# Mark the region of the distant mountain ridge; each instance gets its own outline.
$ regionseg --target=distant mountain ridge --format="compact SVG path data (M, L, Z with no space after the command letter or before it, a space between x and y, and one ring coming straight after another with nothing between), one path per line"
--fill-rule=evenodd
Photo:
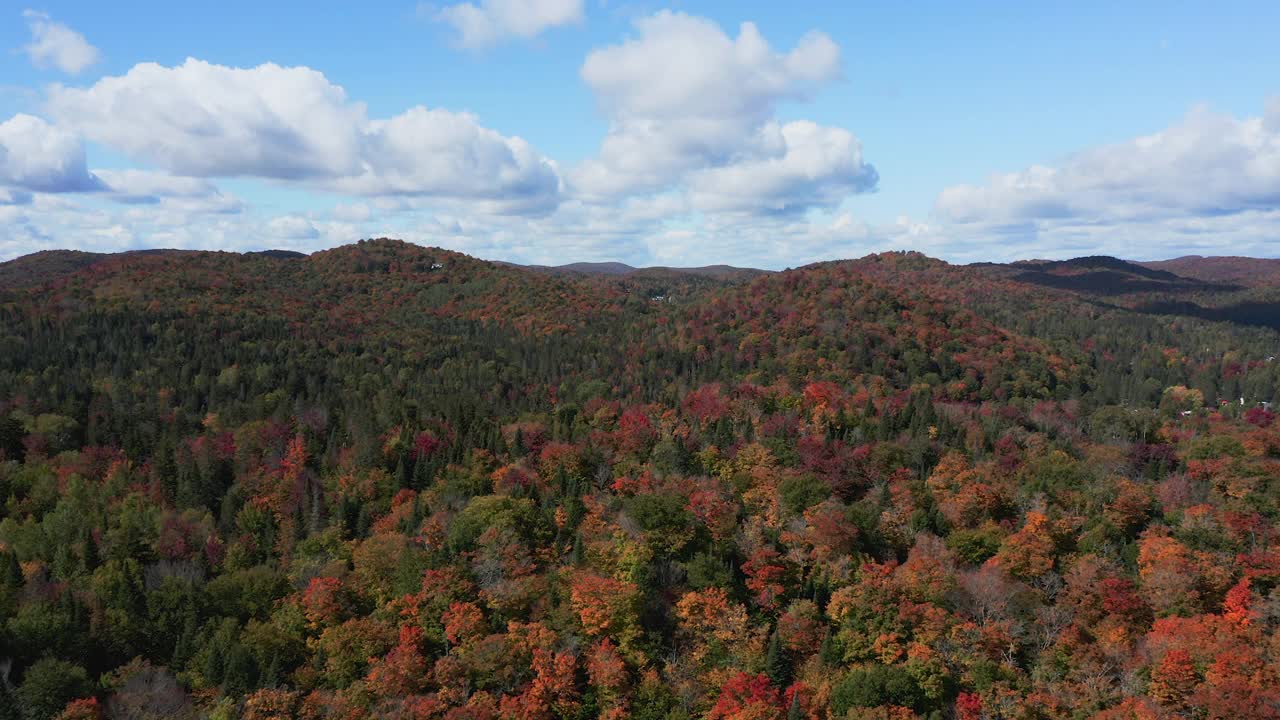
M1060 261L1041 260L1019 261L1007 264L983 263L978 266L993 269L1016 281L1095 295L1110 296L1158 292L1239 291L1239 286L1190 277L1109 256L1088 256Z
M19 257L0 264L0 289L34 287L59 277L71 274L109 260L131 257L178 255L187 254L193 255L205 252L220 252L180 249L141 249L110 253L100 253L75 250L46 250ZM279 259L294 259L307 258L306 254L294 251L272 249L268 250L226 254L265 257Z
M690 275L721 279L747 279L755 276L772 272L767 270L734 266L723 264L695 267L650 266L638 267L619 262L578 262L555 266L541 265L523 265L498 261L498 262L541 272L604 276L659 275L667 274Z
M1066 260L1022 260L1009 263L978 262L968 265L1015 281L1093 295L1116 296L1150 293L1230 292L1252 288L1280 287L1280 259L1264 259L1233 256L1187 256L1161 261L1133 262L1109 256L1088 256ZM289 250L275 249L238 253L176 249L150 249L108 253L65 250L38 251L0 264L0 289L30 288L108 261L141 256L199 255L206 252L283 261L314 258L328 251L310 254ZM560 265L521 264L504 261L487 261L497 265L558 276L658 282L692 277L739 283L774 271L721 264L696 267L653 266L639 267L620 262L577 262ZM884 253L867 257L880 258Z
M1191 255L1167 260L1140 263L1145 267L1172 272L1180 276L1214 282L1230 283L1255 287L1273 285L1280 285L1280 259L1269 259L1238 256L1208 256Z

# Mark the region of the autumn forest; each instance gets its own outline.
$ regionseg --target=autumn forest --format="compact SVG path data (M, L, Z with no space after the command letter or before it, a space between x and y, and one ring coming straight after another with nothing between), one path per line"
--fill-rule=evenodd
M45 251L0 265L0 720L167 718L481 720L910 720L1136 720L1280 718L1280 270L1261 261L1206 257L1143 265L1107 258L955 266L914 253L888 253L770 273L733 268L616 270L517 267L381 238L310 254L149 251L106 255Z

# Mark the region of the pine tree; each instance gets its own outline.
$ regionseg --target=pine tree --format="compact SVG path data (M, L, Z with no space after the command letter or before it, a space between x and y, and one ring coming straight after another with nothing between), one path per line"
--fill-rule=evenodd
M785 687L791 679L791 662L783 645L778 631L775 629L770 638L766 653L766 673L776 686Z
M835 639L828 631L824 636L820 647L819 656L823 663L829 667L838 667L842 662L842 658Z
M793 693L790 705L788 709L787 720L800 720L804 717L803 710L800 703L800 694L798 693Z

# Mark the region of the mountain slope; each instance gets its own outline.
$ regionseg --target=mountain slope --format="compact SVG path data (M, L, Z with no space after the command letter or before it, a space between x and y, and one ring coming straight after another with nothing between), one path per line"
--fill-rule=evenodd
M0 711L38 696L53 716L539 719L1118 717L1160 717L1172 697L1187 717L1263 717L1280 702L1271 669L1280 668L1275 589L1280 579L1280 420L1266 404L1280 402L1280 333L1126 306L1161 294L1080 292L1018 279L1026 267L953 265L915 253L886 253L761 275L744 283L676 273L546 273L381 238L314 254L135 253L57 265L42 284L5 290L0 305ZM1182 281L1093 259L1034 271L1056 277L1107 272L1166 285Z
M108 257L106 254L70 250L39 251L0 264L0 290L35 286L90 266Z
M748 279L770 271L737 267L723 264L698 267L679 267L657 266L637 267L617 262L577 262L558 266L532 265L519 266L533 270L550 273L607 276L624 276L641 275L655 277L665 277L685 275L706 277L720 280L733 281Z
M1218 283L1188 277L1107 256L1092 256L1063 261L1024 261L1006 265L984 264L986 268L1001 269L1017 281L1102 296L1116 296L1141 293L1186 293L1204 291L1228 291L1240 288L1228 284Z
M1198 279L1209 282L1241 285L1254 287L1263 286L1280 286L1280 259L1269 259L1232 256L1206 257L1193 255L1167 260L1140 263L1146 267L1172 272L1185 277Z

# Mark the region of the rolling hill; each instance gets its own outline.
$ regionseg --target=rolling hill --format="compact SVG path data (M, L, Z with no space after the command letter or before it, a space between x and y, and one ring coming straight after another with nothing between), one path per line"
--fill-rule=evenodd
M961 267L915 253L882 253L777 272L527 268L381 238L309 254L169 251L107 255L43 253L0 266L0 476L0 704L0 717L35 696L64 717L424 718L429 720L959 718L1265 717L1279 705L1280 621L1273 611L1280 582L1280 332L1233 318L1203 318L1269 292L1104 258ZM1151 308L1174 298L1192 307Z
M1185 277L1216 283L1227 283L1255 287L1262 286L1273 287L1280 286L1280 259L1266 259L1231 256L1205 257L1200 256L1186 256L1169 260L1142 263L1145 267L1172 272Z

